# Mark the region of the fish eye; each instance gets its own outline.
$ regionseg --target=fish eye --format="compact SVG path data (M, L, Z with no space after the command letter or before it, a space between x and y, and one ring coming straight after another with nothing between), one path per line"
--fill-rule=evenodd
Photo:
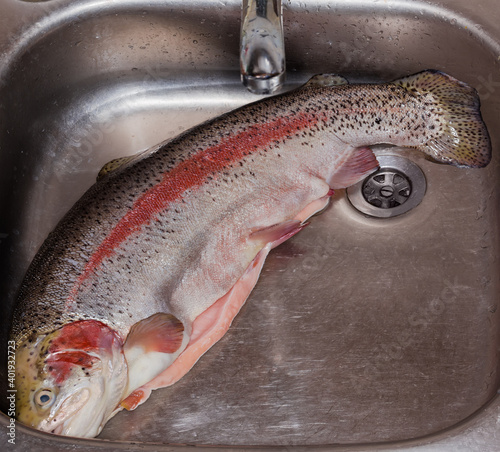
M34 398L35 403L41 408L46 408L52 405L55 399L55 395L53 391L49 389L41 389L35 393Z

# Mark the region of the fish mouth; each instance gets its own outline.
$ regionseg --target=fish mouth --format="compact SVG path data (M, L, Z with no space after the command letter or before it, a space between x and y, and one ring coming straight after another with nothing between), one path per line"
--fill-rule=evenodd
M70 395L56 406L50 416L42 421L38 427L39 430L59 435L71 435L71 430L73 430L73 424L75 420L75 416L80 411L90 398L90 392L89 388L83 388Z

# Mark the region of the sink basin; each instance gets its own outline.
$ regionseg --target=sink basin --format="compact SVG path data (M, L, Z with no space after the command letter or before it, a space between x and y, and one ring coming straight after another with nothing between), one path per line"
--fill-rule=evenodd
M500 93L500 10L495 0L386 1L284 2L284 21L288 75L284 91L304 82L314 73L335 72L356 81L387 81L429 68L439 69L477 88L482 100L482 112L493 142L493 161L486 169L459 169L430 162L412 150L397 153L419 166L426 180L425 194L416 208L389 218L376 218L356 210L344 190L337 191L330 206L308 228L270 253L259 283L227 334L175 386L157 391L135 411L118 413L95 440L58 437L10 422L8 398L0 397L2 431L14 434L17 450L65 450L71 443L79 450L189 450L190 445L246 447L272 446L342 450L495 451L500 443L499 256L500 171L498 158ZM35 252L61 217L94 181L101 166L113 158L134 154L207 119L260 98L244 90L238 70L240 2L204 0L190 3L173 1L52 0L45 2L2 1L0 8L0 197L1 321L1 394L7 394L7 349L9 318L18 286ZM395 150L382 148L376 151L389 156Z

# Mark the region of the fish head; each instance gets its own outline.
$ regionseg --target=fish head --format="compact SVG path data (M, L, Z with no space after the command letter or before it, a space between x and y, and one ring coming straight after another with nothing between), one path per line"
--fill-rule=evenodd
M50 333L30 338L18 347L16 353L16 408L18 421L40 430L62 435L81 437L93 437L98 435L107 421L119 410L118 406L123 397L127 384L127 366L123 351L123 343L115 331L103 323L93 320L83 320L70 323Z

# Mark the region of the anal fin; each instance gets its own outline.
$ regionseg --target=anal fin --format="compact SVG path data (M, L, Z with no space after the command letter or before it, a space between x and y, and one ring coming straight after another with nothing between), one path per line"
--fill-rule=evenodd
M333 189L340 188L346 188L358 182L378 168L379 164L372 150L368 147L360 147L358 148L353 148L347 152L347 157L336 172L332 174L328 183Z

